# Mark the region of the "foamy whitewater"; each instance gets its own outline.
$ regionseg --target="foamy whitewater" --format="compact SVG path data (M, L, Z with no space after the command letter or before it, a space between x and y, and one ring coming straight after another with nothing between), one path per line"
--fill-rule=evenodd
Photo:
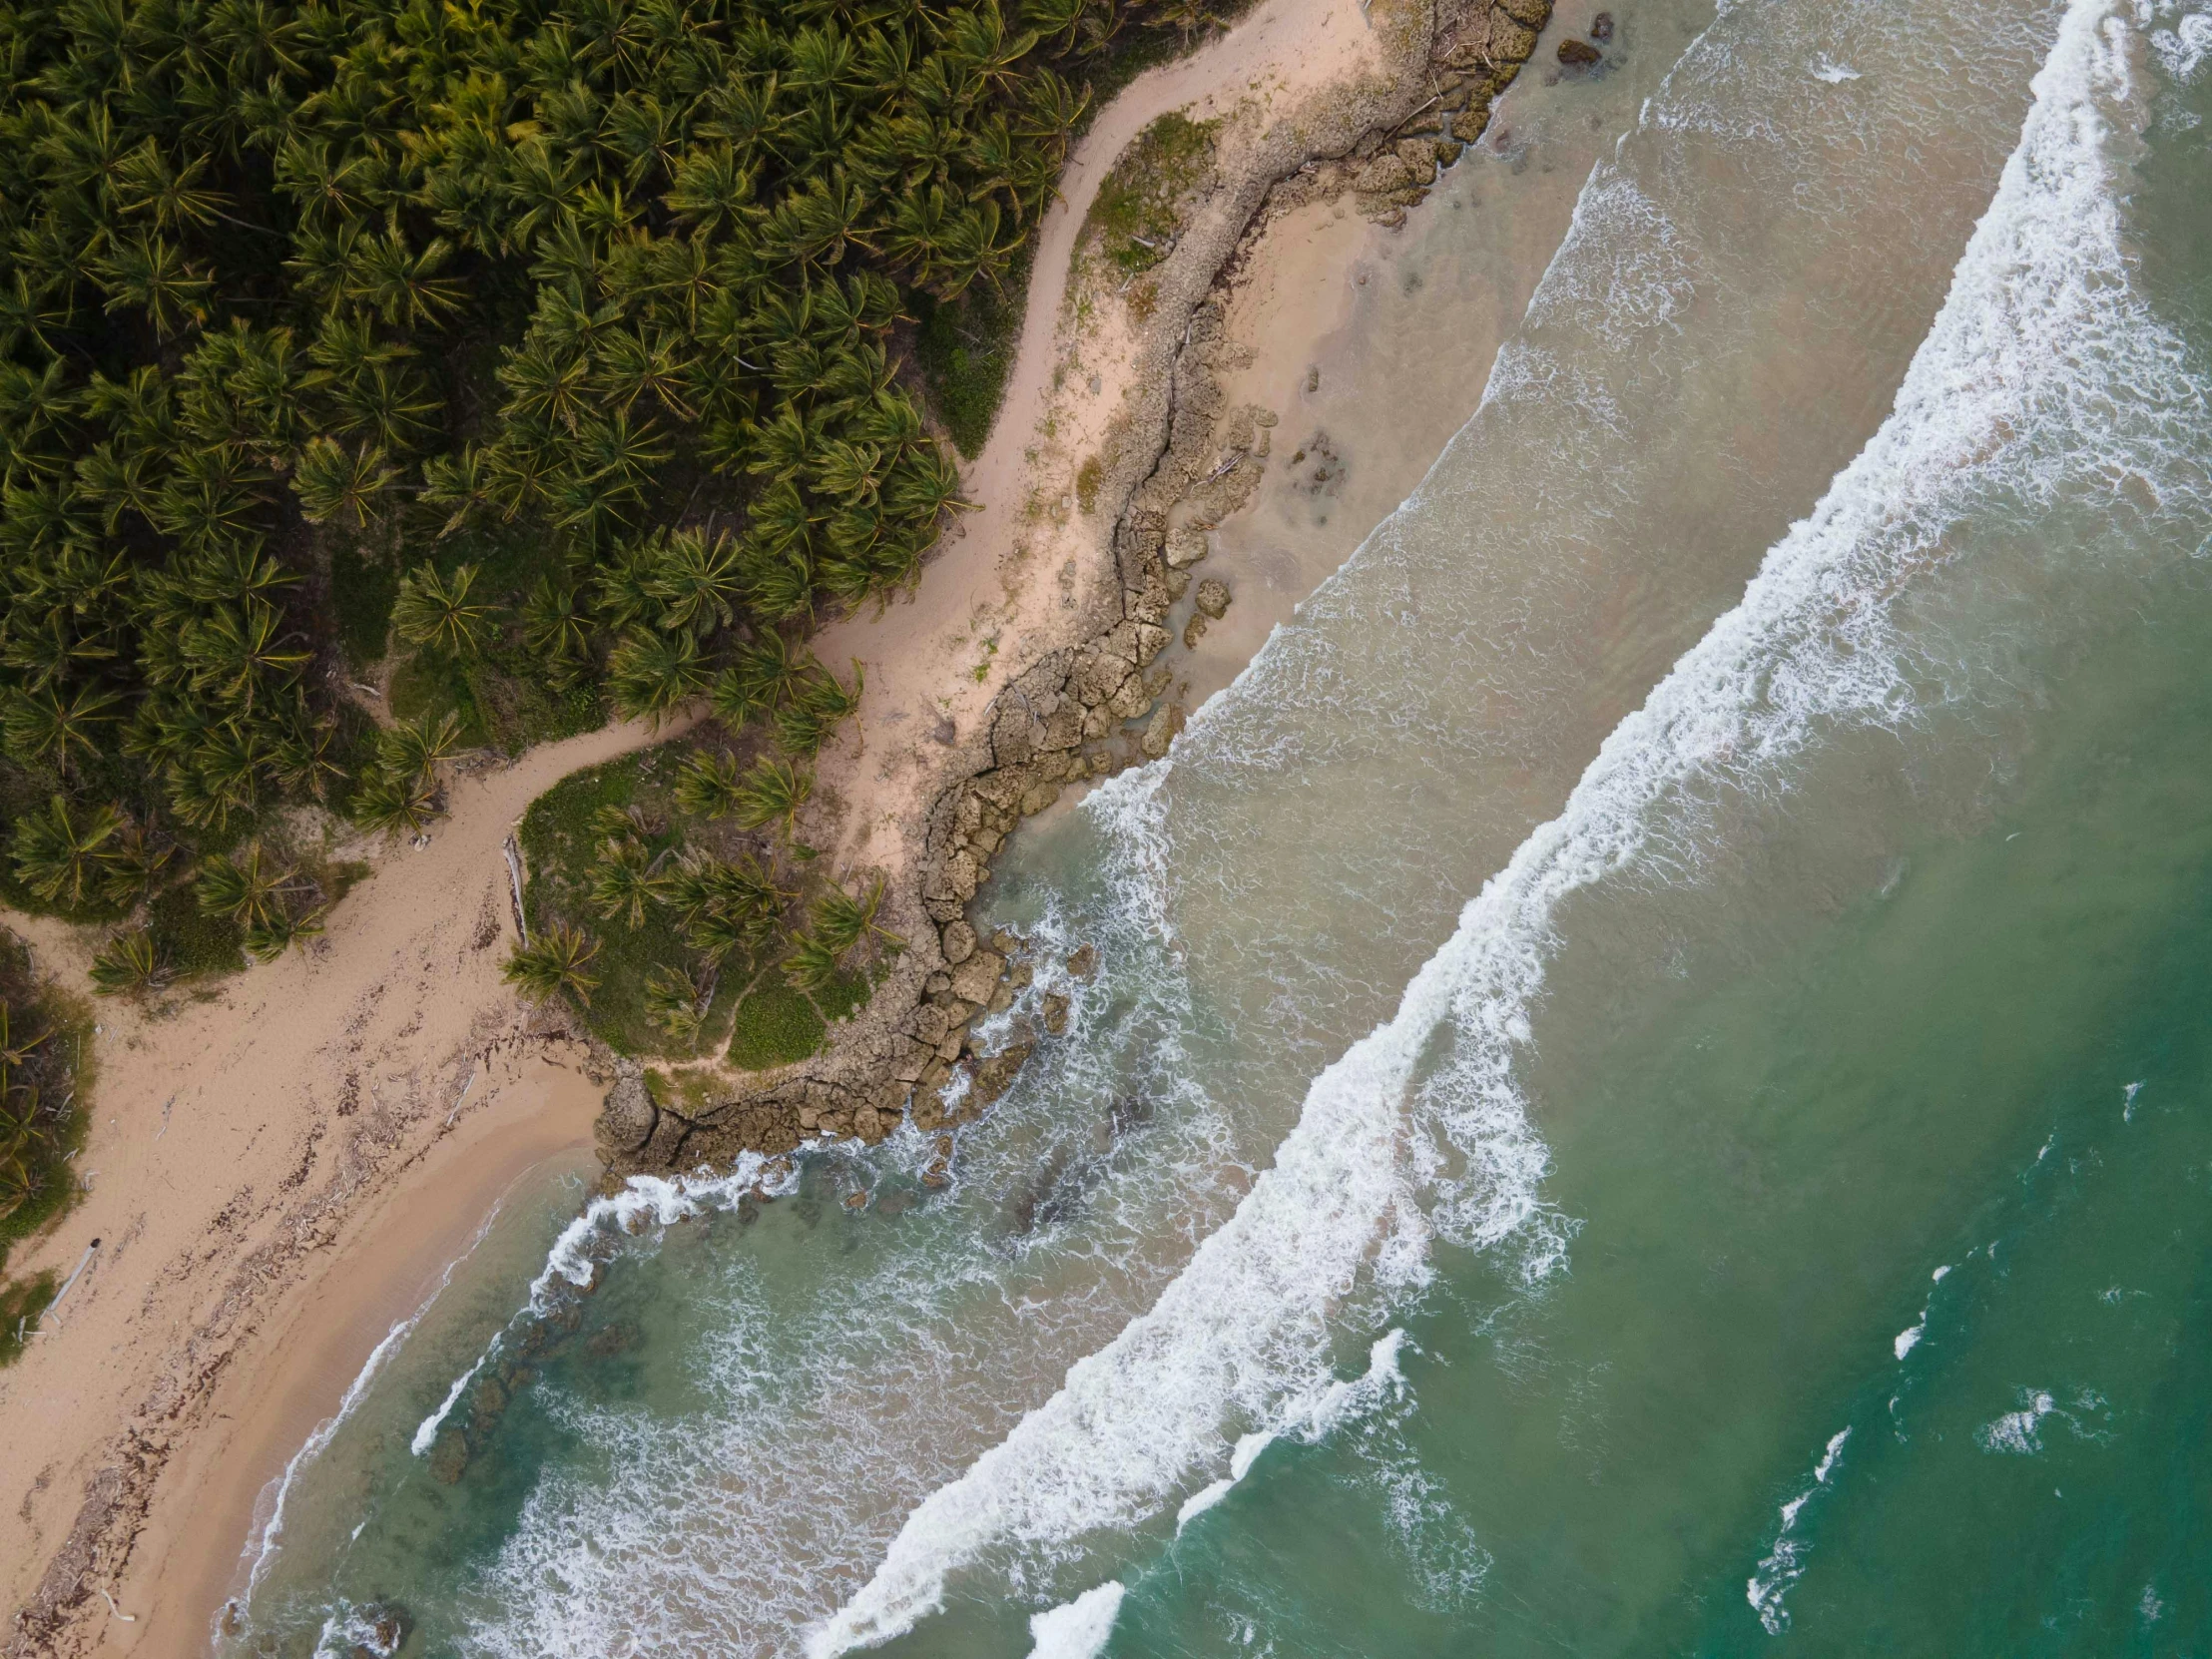
M2117 214L2111 109L2133 94L2125 26L2106 0L2079 0L2067 11L2016 152L1884 427L1816 509L1773 549L1745 597L1607 741L1567 805L1465 908L1453 939L1415 974L1394 1017L1315 1079L1299 1122L1245 1202L1148 1313L1071 1371L1061 1391L908 1518L873 1578L809 1641L819 1657L885 1640L941 1606L946 1575L997 1547L1052 1550L1099 1531L1131 1527L1229 1455L1242 1428L1285 1420L1328 1372L1336 1318L1367 1280L1386 1299L1420 1287L1432 1237L1485 1249L1539 1224L1545 1158L1514 1076L1560 901L1653 851L1694 865L1702 793L1720 787L1755 793L1785 787L1781 766L1832 723L1909 721L1916 714L1896 612L1916 579L1944 561L1951 527L1999 492L2030 503L2095 484L2138 452L2142 424L2187 418L2198 399L2177 346L2131 296ZM1100 813L1131 810L1120 798L1155 788L1173 761L1101 792ZM1555 1226L1528 1253L1531 1279L1555 1268L1565 1241ZM1449 1062L1421 1076L1422 1056L1447 1025L1454 1037ZM2138 404L2114 409L2101 394L2114 383L2136 387Z
M285 1547L257 1568L240 1651L340 1651L401 1605L411 1652L681 1654L1492 1654L1884 1650L1905 1626L1958 1655L2190 1653L2212 1641L2212 1560L2188 1511L2212 1460L2185 1432L2212 1403L2190 1265L2211 1247L2212 1039L2197 1041L2212 967L2212 698L2210 409L2212 164L2203 160L2212 5L2165 0L1650 1L1621 5L1598 72L1551 85L1468 170L1545 159L1549 120L1619 124L1472 418L1409 497L1155 763L1098 788L1069 821L1023 832L978 917L1030 940L1036 981L977 1035L1004 1044L1059 994L1069 1019L959 1146L949 1190L924 1188L929 1136L631 1185L535 1236L503 1292L400 1334L286 1475ZM1376 268L1382 282L1441 282L1490 227L1468 214Z

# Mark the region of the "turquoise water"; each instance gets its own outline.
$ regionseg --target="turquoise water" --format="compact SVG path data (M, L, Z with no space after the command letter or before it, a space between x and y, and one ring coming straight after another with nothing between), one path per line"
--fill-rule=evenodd
M1583 205L1475 416L1421 486L1155 766L1112 782L1067 823L1024 839L992 891L1074 1016L960 1147L948 1192L923 1189L921 1136L680 1187L646 1182L566 1228L559 1194L506 1219L296 1475L228 1649L342 1653L401 1606L408 1654L1114 1654L2201 1653L2212 1644L2212 13L2183 4L1771 3L1621 10L1619 66L1652 89ZM1102 947L1094 981L1058 966L1078 941Z

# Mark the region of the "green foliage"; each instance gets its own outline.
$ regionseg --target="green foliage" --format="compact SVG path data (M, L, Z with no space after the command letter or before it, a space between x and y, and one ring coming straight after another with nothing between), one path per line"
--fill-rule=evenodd
M54 1271L47 1271L17 1280L0 1283L0 1370L20 1358L37 1329L39 1317L50 1304L61 1283Z
M1030 252L1026 247L1013 261L1001 284L972 286L955 301L939 302L924 294L915 301L917 360L934 405L959 453L971 459L981 453L1001 403L1020 335L1024 310L1021 300L1027 285Z
M494 633L495 610L481 599L476 583L480 567L463 563L449 576L440 573L433 564L424 563L401 578L392 614L392 627L402 639L450 658L464 660L478 656Z
M765 975L737 1004L734 1031L727 1055L732 1065L745 1070L757 1070L805 1059L818 1051L828 1031L823 1016L806 994L774 975Z
M140 927L125 930L111 937L96 953L89 973L97 991L104 995L138 993L160 988L170 977L169 966L150 928Z
M699 963L684 941L678 915L656 895L648 898L637 926L631 926L627 909L612 917L603 916L594 896L602 850L610 838L635 837L652 861L675 847L678 839L667 784L682 757L670 750L651 750L572 775L532 803L518 833L528 875L524 903L533 933L560 920L591 927L602 946L593 966L601 979L585 1017L592 1028L621 1053L664 1052L670 1039L648 1005L647 986L656 969L691 973Z
M787 840L795 832L797 813L812 796L813 776L781 758L763 757L757 760L738 790L738 822L747 829L760 829L781 822Z
M169 962L179 979L200 979L238 971L241 967L242 931L236 922L227 917L210 914L201 907L192 885L179 885L158 896L148 908L148 927L158 954Z
M1180 205L1211 159L1219 120L1195 123L1179 112L1170 112L1155 119L1124 152L1101 185L1086 226L1099 237L1106 259L1133 276L1163 261L1181 229Z
M71 846L112 813L196 858L232 846L282 804L324 799L401 829L420 819L420 788L352 765L318 653L371 663L395 633L413 654L392 691L400 715L457 718L465 741L518 748L619 710L660 718L734 668L741 648L907 581L958 489L893 353L898 324L925 303L989 312L1041 215L1088 98L1065 71L1108 48L1127 13L1102 0L1026 0L1013 21L995 3L792 11L743 0L577 0L479 10L287 0L175 8L0 0L0 801L11 826L5 890L90 914L102 849ZM19 847L24 797L60 794L67 814Z
M388 562L366 555L351 544L339 544L331 553L331 600L339 642L354 669L363 670L382 659L386 651L392 612L398 593L398 573Z
M27 953L11 934L0 932L0 1268L4 1268L9 1245L41 1228L73 1200L77 1189L67 1159L81 1144L87 1116L84 1099L91 1082L87 1050L91 1021L82 1004L32 980Z
M560 921L544 927L527 945L518 943L504 968L504 977L532 1000L542 1001L565 994L587 1009L599 979L589 966L600 950L597 942L580 930Z

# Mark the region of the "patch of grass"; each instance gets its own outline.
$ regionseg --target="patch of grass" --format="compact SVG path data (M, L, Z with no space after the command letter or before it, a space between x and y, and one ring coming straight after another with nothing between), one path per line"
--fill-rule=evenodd
M759 1070L804 1059L818 1052L828 1031L822 1014L805 994L789 984L778 970L770 968L738 1004L735 1027L728 1052L730 1062L741 1069Z
M33 1134L20 1162L31 1178L32 1196L0 1220L0 1269L4 1269L10 1245L39 1231L74 1203L79 1190L68 1158L82 1147L89 1116L88 1105L96 1075L89 1047L93 1018L87 1000L37 982L31 974L28 950L12 935L0 929L0 998L8 1007L11 1040L30 1049L22 1063L9 1068L12 1087L38 1091ZM44 1041L28 1041L43 1032Z
M1179 112L1170 112L1154 120L1123 153L1100 188L1086 226L1098 236L1104 256L1118 268L1133 275L1149 269L1165 258L1180 227L1179 204L1211 162L1219 120L1195 123Z
M872 987L872 978L865 972L847 968L815 994L813 1000L826 1021L833 1023L847 1018L864 1004Z
M60 1282L54 1272L48 1271L0 1285L0 1370L20 1359L37 1327L37 1318L49 1304Z
M1086 514L1095 511L1103 474L1102 461L1094 454L1085 459L1076 473L1074 483L1075 496L1079 509Z
M599 689L586 683L559 689L550 682L544 661L523 643L517 618L531 589L541 576L558 573L562 561L544 542L505 526L460 531L405 561L409 570L427 562L448 578L464 563L478 567L473 592L498 608L503 625L496 638L480 656L460 661L429 650L413 650L391 677L390 706L394 718L408 720L454 714L460 722L463 746L495 748L511 756L539 744L598 729L608 717Z
M384 657L387 647L390 617L398 590L399 572L394 566L347 543L334 548L331 557L331 596L340 644L350 665L361 672Z
M996 286L980 280L953 302L936 302L924 293L914 295L917 315L916 354L932 404L962 455L973 459L983 448L1001 402L1019 337L1032 256L1031 247L1025 246Z
M437 653L419 650L402 661L391 677L388 690L390 713L399 721L434 721L448 712L458 716L461 742L462 747L488 747L493 740L474 691L470 666Z
M518 645L504 645L475 660L461 662L427 651L410 655L391 676L390 710L396 720L435 719L450 711L459 719L462 747L490 747L512 755L539 744L598 729L606 720L605 708L598 690L587 685L558 690L548 682L542 668Z
M149 907L148 923L157 946L180 980L213 978L243 969L242 932L232 919L207 914L201 907L193 884L184 880L158 895Z
M673 852L684 841L688 822L673 801L669 788L690 746L671 743L571 775L532 804L518 832L526 863L525 912L534 931L561 919L588 932L601 946L589 969L599 981L583 1014L589 1026L620 1053L689 1056L696 1050L672 1042L649 1017L645 1001L646 978L655 967L696 968L697 954L685 943L672 911L657 903L648 905L641 925L632 928L626 915L603 918L589 896L602 837L593 823L605 809L635 809L660 828L656 833L640 836L652 856ZM707 1028L753 969L753 965L735 957L724 964Z

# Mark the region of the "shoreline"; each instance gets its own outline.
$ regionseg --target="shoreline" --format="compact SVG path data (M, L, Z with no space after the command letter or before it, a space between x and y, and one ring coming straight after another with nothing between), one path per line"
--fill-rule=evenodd
M204 1652L206 1619L163 1616L161 1629L112 1617L102 1590L128 1611L176 1605L173 1581L149 1569L172 1539L203 1526L198 1490L224 1415L273 1414L297 1432L278 1464L332 1406L390 1321L332 1339L343 1352L328 1375L266 1370L296 1310L315 1306L337 1332L361 1319L350 1294L329 1295L340 1260L357 1277L365 1260L353 1244L389 1216L426 1235L472 1232L481 1213L449 1220L413 1214L416 1196L447 1184L485 1207L517 1172L505 1153L478 1171L476 1149L497 1130L533 1162L584 1137L608 1076L562 1013L521 1010L500 971L514 932L501 844L527 804L562 776L672 735L623 723L449 781L450 812L420 849L396 848L334 908L315 948L147 1006L103 1004L95 1045L101 1079L79 1167L90 1189L53 1229L18 1249L18 1272L80 1257L96 1237L102 1244L62 1314L0 1379L1 1557L15 1614L9 1653ZM87 941L57 925L11 917L46 973L82 971ZM235 1535L221 1538L219 1572L232 1569L265 1467L244 1494ZM272 1412L256 1379L296 1375L300 1390ZM556 1064L577 1080L548 1112L544 1079ZM406 1250L370 1251L406 1266Z
M652 1135L620 1145L622 1086L599 1108L609 1057L554 1014L520 1014L497 970L514 933L500 844L529 802L567 773L678 735L613 727L453 781L454 808L423 852L394 849L334 913L320 946L150 1017L104 1008L101 1092L83 1166L110 1173L59 1227L20 1251L22 1268L74 1257L97 1234L111 1245L57 1331L0 1380L0 1475L28 1495L1 1522L19 1614L9 1653L202 1652L271 1481L332 1411L395 1322L409 1318L503 1193L596 1132L600 1160L616 1168L668 1168ZM947 868L987 879L976 779L1032 764L1002 718L1035 687L1083 709L1074 660L1138 621L1187 568L1164 557L1174 504L1211 492L1213 552L1244 593L1254 512L1273 421L1232 431L1259 455L1216 471L1224 396L1254 410L1273 356L1236 358L1249 298L1303 247L1305 298L1287 300L1292 325L1357 339L1353 265L1379 257L1438 179L1397 177L1382 138L1422 114L1420 71L1440 51L1435 21L1550 12L1549 0L1265 0L1223 36L1125 87L1079 144L1040 238L1020 343L991 440L966 477L985 510L951 529L907 600L833 624L813 643L827 662L852 655L869 669L858 743L825 754L824 801L844 806L832 854L845 867L890 867L912 949L827 1053L739 1092L724 1121L677 1137L687 1164L853 1128L854 1083L929 1116L928 1063L972 1065L959 1020L924 1046L910 1026L949 998L952 968L983 1003L986 948L957 949L974 883L954 903ZM1152 272L1158 309L1101 323L1086 212L1119 155L1158 116L1178 109L1221 115L1221 152L1168 259ZM1172 737L1196 685L1226 683L1266 638L1249 620L1289 611L1361 538L1341 529L1282 593L1232 610L1213 641L1178 654L1184 684L1146 697L1147 724L1123 732L1125 765ZM233 1144L195 1152L197 1209L147 1150L176 1127L206 1129L210 1103ZM90 953L73 929L11 916L51 972ZM1410 463L1411 481L1480 395L1477 382L1429 413L1436 440ZM1387 466L1366 470L1362 511L1379 521L1402 496ZM44 1390L68 1390L71 1409L22 1426ZM1076 503L1074 475L1098 459L1097 508ZM1020 798L991 807L1010 830L1027 813ZM505 1080L469 1095L477 1069L504 1066ZM439 1219L409 1236L416 1208Z
M1034 1039L985 1055L969 1039L970 1023L1010 998L1018 940L983 940L966 914L1008 834L1097 779L1164 755L1189 714L1199 639L1235 602L1218 576L1194 570L1263 483L1282 410L1229 398L1226 387L1260 355L1224 335L1235 295L1269 265L1271 234L1304 209L1360 212L1355 258L1392 237L1474 144L1555 21L1587 22L1595 8L1540 0L1404 0L1363 8L1354 0L1265 0L1216 43L1132 82L1070 157L1071 188L1043 225L1017 360L991 441L966 477L984 509L952 530L909 601L828 627L814 644L825 661L850 657L867 669L859 727L878 738L825 755L817 794L867 806L834 826L830 852L839 867L891 871L887 913L909 944L863 1010L817 1056L768 1073L736 1074L717 1064L668 1068L683 1084L658 1096L641 1085L611 1099L599 1139L616 1173L659 1172L847 1136L872 1144L907 1114L925 1131L956 1127L1004 1091ZM1118 282L1085 217L1121 154L1160 116L1177 112L1210 126L1210 158L1178 200L1179 227L1156 266ZM1300 600L1403 495L1371 499L1360 535L1341 529L1289 599ZM1416 438L1406 487L1472 409L1477 384L1451 418ZM1523 302L1549 248L1518 282Z
M271 1400L275 1408L209 1432L191 1448L171 1485L172 1513L141 1536L118 1600L152 1630L152 1618L167 1613L171 1637L194 1626L205 1635L243 1585L276 1485L311 1436L333 1421L332 1400L344 1400L387 1337L426 1312L457 1265L470 1256L508 1200L525 1184L572 1171L587 1184L599 1173L590 1133L604 1092L578 1070L533 1057L501 1091L501 1099L441 1148L439 1161L414 1182L403 1177L351 1219L319 1275L282 1299L236 1368L230 1393ZM347 1290L342 1298L317 1295L341 1273ZM143 1607L123 1593L138 1589Z

